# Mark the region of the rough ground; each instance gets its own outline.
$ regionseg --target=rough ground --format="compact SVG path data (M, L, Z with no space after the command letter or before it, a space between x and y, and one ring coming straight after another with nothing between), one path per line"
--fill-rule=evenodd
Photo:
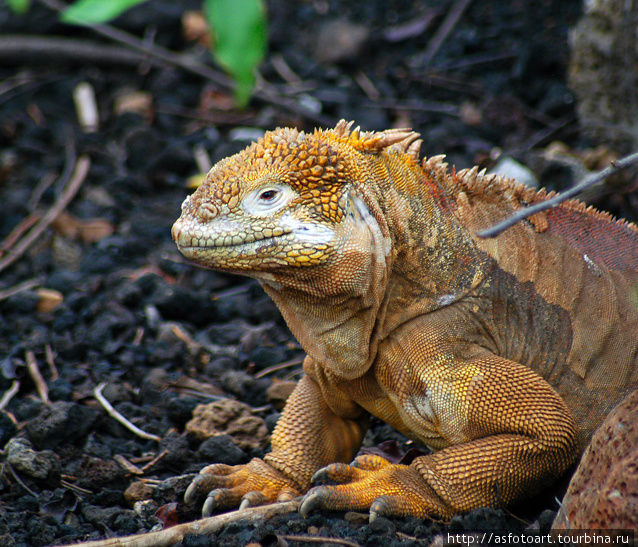
M184 429L196 405L225 397L243 402L271 429L280 409L276 393L266 391L279 380L297 379L302 352L273 306L255 282L198 269L182 261L170 238L170 227L187 192L186 181L200 171L194 157L203 153L213 162L242 148L265 129L290 124L309 129L320 119L331 124L343 116L371 129L410 125L423 134L426 155L446 153L459 169L478 162L489 168L499 152L535 167L544 185L561 188L569 179L563 166L542 161L540 150L557 138L580 150L588 148L575 123L573 98L565 84L568 27L578 18L580 1L560 0L538 2L485 0L472 3L432 56L432 39L455 2L356 2L319 0L310 2L269 1L270 53L260 70L271 95L304 105L307 114L257 99L243 112L232 110L227 92L184 70L150 62L124 60L125 47L112 57L80 58L84 48L57 50L32 38L33 50L0 48L0 264L19 249L18 237L53 209L81 155L90 157L90 168L70 206L0 276L0 395L8 393L0 417L0 447L5 447L0 488L0 545L52 545L142 532L198 517L198 508L184 506L182 496L187 480L174 479L214 461L239 463L264 452L265 443L248 443L231 427L230 434L205 440ZM232 525L213 538L188 537L183 545L276 545L286 535L307 535L343 538L361 545L427 545L439 534L481 530L548 529L564 483L509 511L479 510L444 523L406 519L379 519L371 526L358 514L317 514L305 520L295 514L275 518L260 526ZM182 7L197 8L198 2L155 1L130 11L115 24L135 35L207 60L205 49L184 37L180 21ZM50 10L36 3L24 18L0 9L0 35L67 36L104 44L111 43L88 30L61 26ZM76 114L72 92L81 81L92 84L101 116L96 132L83 132ZM118 424L95 399L94 388L104 382L103 396L126 418L158 439L143 439ZM597 204L628 217L636 205L636 193L607 198ZM378 422L365 440L368 447L393 437L403 449L406 441Z

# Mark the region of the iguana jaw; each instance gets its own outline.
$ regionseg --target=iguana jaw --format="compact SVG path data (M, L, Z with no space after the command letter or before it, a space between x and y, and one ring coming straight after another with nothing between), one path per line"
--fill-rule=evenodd
M203 223L184 213L173 225L172 234L180 252L187 258L207 267L241 273L258 277L255 266L256 260L264 270L286 266L311 266L319 263L330 248L334 238L334 231L327 226L317 223L300 221L287 214L278 218L276 222L266 219L231 220L226 218L220 218L210 222Z

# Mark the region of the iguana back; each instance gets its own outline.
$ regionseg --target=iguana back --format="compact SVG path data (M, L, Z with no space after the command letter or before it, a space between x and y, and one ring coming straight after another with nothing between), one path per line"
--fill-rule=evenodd
M492 303L504 299L513 300L520 308L518 315L527 315L526 320L514 321L496 313L493 318L496 337L512 339L504 352L508 358L527 363L550 383L567 403L581 429L581 442L585 442L608 413L624 396L638 386L638 230L636 226L574 200L569 200L552 209L537 214L513 227L494 239L482 240L475 236L476 245L495 259L496 265L490 279L502 281L484 287ZM519 208L552 197L543 190L537 192L513 181L482 174L475 169L458 173L455 214L472 233L495 224ZM547 350L555 347L554 359L547 359ZM514 279L509 283L504 279L509 275Z

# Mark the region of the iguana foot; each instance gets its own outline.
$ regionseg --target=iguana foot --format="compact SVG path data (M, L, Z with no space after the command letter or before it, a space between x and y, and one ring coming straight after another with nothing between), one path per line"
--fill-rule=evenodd
M448 517L450 512L431 486L426 482L417 470L410 466L393 464L378 456L360 456L350 465L339 463L329 465L316 472L312 479L313 483L322 485L311 488L304 497L300 510L301 515L307 516L313 509L322 508L332 510L356 510L369 509L371 522L378 516L383 516Z
M213 512L238 506L241 508L273 502L289 500L301 494L295 483L280 472L260 459L255 458L247 464L232 466L221 464L214 464L203 468L193 480L186 491L184 497L185 503L194 503L203 497L207 496L202 509L202 517L210 516Z

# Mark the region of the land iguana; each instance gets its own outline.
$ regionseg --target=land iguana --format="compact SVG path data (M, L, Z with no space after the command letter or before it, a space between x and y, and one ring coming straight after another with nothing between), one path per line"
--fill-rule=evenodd
M477 507L506 505L552 481L573 464L606 414L638 384L638 228L573 200L524 220L494 239L482 240L475 235L523 206L544 200L549 194L482 171L449 169L442 156L419 160L420 135L405 128L366 133L342 120L335 128L307 133L287 128L273 130L241 152L217 163L197 190L185 200L171 232L181 254L203 266L258 278L307 354L303 365L304 375L289 398L272 435L272 452L241 466L214 464L204 468L187 489L187 502L206 497L203 514L228 507L262 504L305 494L300 511L305 514L316 507L337 510L370 510L371 518L381 514L445 518ZM362 455L349 464L361 443L371 414L434 451L405 465L390 463L380 456Z

